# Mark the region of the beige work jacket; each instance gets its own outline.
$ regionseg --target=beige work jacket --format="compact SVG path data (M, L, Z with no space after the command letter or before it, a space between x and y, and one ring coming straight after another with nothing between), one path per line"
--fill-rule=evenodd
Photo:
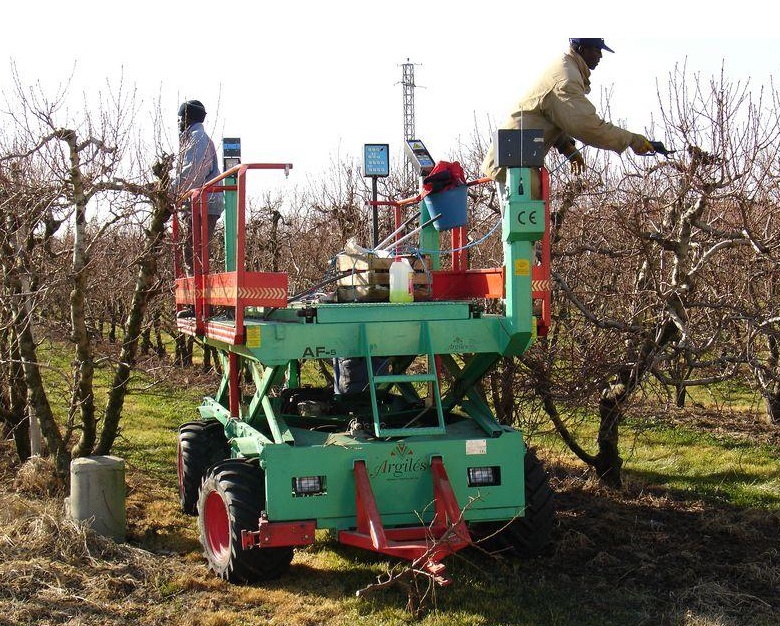
M538 129L543 131L545 154L553 146L571 137L587 145L622 153L631 143L632 133L603 120L586 96L590 91L590 70L580 55L573 51L569 51L551 65L541 78L517 103L509 118L501 128L512 129ZM486 176L504 182L506 173L495 165L495 149L492 144L481 167Z

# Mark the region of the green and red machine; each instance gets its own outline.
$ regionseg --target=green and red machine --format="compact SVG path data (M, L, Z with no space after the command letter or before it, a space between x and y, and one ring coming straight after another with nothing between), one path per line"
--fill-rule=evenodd
M540 171L510 160L502 218L504 265L493 269L468 269L465 226L451 229L453 259L449 270L439 270L435 253L426 274L429 298L411 303L289 300L287 273L246 271L244 229L248 178L270 170L289 171L290 163L238 164L191 194L193 213L194 276L182 276L177 262L176 308L194 307L193 317L176 317L179 331L196 336L219 352L224 373L219 389L199 406L199 419L181 425L178 440L178 470L181 506L186 513L198 516L201 540L210 569L233 583L269 579L283 574L292 560L294 547L314 543L317 529L335 531L340 542L411 561L445 585L443 558L486 536L495 547L520 555L537 553L549 542L553 519L552 495L542 466L526 448L521 431L497 422L480 389L480 382L502 357L522 354L549 325L550 306L548 176L542 168L542 200L531 199L531 177ZM339 359L364 359L367 383L359 393L338 393L332 388L303 385L301 370L309 362L324 361L327 367ZM212 192L225 194L226 271L210 272L206 236L206 199ZM418 204L420 197L391 203L401 220L404 207ZM502 302L501 314L486 313L485 300ZM439 243L439 233L430 225L419 237ZM420 203L420 224L432 220L425 203ZM208 317L214 306L230 313Z

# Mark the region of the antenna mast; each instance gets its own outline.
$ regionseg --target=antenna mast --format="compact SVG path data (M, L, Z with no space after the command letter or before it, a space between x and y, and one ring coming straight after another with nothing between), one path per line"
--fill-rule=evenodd
M404 140L416 139L415 122L414 97L414 88L416 87L414 77L414 65L407 57L407 62L402 65L403 108ZM405 160L404 177L404 184L411 187L414 183L415 173L411 158L407 155Z

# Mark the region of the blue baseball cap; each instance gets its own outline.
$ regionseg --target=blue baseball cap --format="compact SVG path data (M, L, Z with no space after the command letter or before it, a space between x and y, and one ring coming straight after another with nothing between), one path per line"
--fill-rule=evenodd
M570 45L581 45L587 47L591 47L600 49L608 51L614 53L614 51L606 45L603 38L569 38Z

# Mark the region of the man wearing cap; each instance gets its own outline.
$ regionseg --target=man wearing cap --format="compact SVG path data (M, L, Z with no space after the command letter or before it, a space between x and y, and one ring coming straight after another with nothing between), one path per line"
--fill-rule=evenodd
M591 90L590 75L602 59L602 50L615 52L607 46L602 38L571 38L569 49L563 56L555 61L515 106L509 118L501 128L512 129L535 129L543 131L545 155L553 146L571 162L573 171L578 174L584 169L585 163L576 146L575 139L592 147L612 150L620 154L630 147L637 155L652 154L655 150L646 137L620 128L602 119L586 96ZM495 147L491 146L482 165L483 172L502 186L506 179L506 171L495 164ZM532 196L540 197L538 177L533 182Z
M217 156L213 142L206 132L203 124L206 114L205 106L199 100L190 100L181 104L178 111L179 145L179 157L177 165L177 176L173 184L173 191L177 196L200 187L220 174ZM210 193L208 197L208 236L210 242L213 237L217 222L224 209L223 193ZM191 240L185 240L183 251L185 269L188 275L192 275L193 244ZM192 217L189 202L185 202L186 211L184 218L185 236L191 237Z

